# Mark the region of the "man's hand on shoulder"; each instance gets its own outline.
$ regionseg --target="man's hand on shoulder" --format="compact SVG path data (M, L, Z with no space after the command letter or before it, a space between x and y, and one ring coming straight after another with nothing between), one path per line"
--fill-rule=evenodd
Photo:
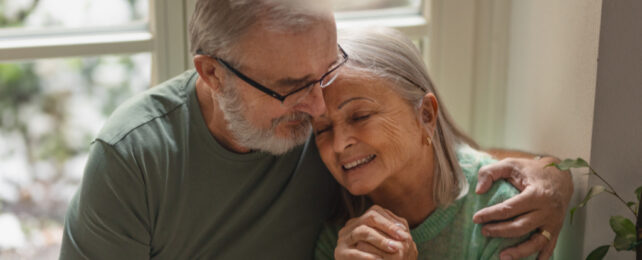
M501 221L497 223L487 224L482 228L482 235L493 237L520 237L531 232L536 231L527 241L516 246L503 250L500 256L504 259L518 259L539 252L538 259L549 259L553 253L567 210L568 205L573 192L573 184L570 172L566 171L561 171L554 167L546 167L548 164L559 161L551 156L539 159L529 159L507 158L496 163L482 167L479 172L476 193L481 194L487 192L495 180L504 179L520 190L519 194L499 204L479 210L473 217L474 223L485 223L493 221ZM509 221L502 220L512 219Z

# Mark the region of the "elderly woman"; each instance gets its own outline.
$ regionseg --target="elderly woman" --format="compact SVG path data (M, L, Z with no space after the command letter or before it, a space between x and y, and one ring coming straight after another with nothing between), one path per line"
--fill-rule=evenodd
M318 259L498 259L501 249L520 242L527 237L513 239L487 238L481 234L481 225L472 223L473 214L480 209L503 201L517 194L517 189L505 182L499 182L486 194L478 195L474 193L479 168L494 161L489 155L475 150L476 145L456 128L439 99L436 91L430 80L420 54L416 47L399 32L388 29L343 32L339 43L351 57L332 86L323 90L328 112L314 120L315 139L322 158L335 179L344 187L343 202L333 221L327 224L320 234L315 254ZM380 223L398 223L398 229Z

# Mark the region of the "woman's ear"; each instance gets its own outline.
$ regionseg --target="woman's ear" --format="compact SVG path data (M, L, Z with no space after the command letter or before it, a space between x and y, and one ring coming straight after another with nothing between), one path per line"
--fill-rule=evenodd
M223 81L223 68L215 59L208 56L198 54L194 56L193 61L195 68L198 73L201 80L215 93L219 91Z
M427 129L432 133L435 128L437 122L438 114L439 107L437 99L433 93L427 93L423 98L421 106L421 116L422 122Z

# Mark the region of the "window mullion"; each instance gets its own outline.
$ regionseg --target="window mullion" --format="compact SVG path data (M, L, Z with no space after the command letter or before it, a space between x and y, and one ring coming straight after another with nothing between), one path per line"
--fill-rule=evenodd
M59 32L54 34L7 36L0 39L0 61L4 62L20 60L24 60L48 58L55 58L77 56L93 56L107 54L119 54L143 52L151 50L151 34L145 30L139 30L137 31L112 31L84 34Z
M166 80L185 71L188 67L187 44L186 29L187 21L185 9L185 0L178 1L174 0L157 0L150 3L150 13L151 17L150 22L153 39L152 85Z

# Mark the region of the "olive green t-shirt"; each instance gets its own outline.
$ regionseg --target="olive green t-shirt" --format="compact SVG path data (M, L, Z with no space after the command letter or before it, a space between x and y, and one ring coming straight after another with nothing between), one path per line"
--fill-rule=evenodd
M138 95L119 107L112 115L92 144L82 183L68 209L60 258L69 259L311 259L322 222L327 218L338 186L321 161L313 140L279 157L261 152L238 154L226 150L212 136L205 125L195 92L196 72L188 71L180 76Z

